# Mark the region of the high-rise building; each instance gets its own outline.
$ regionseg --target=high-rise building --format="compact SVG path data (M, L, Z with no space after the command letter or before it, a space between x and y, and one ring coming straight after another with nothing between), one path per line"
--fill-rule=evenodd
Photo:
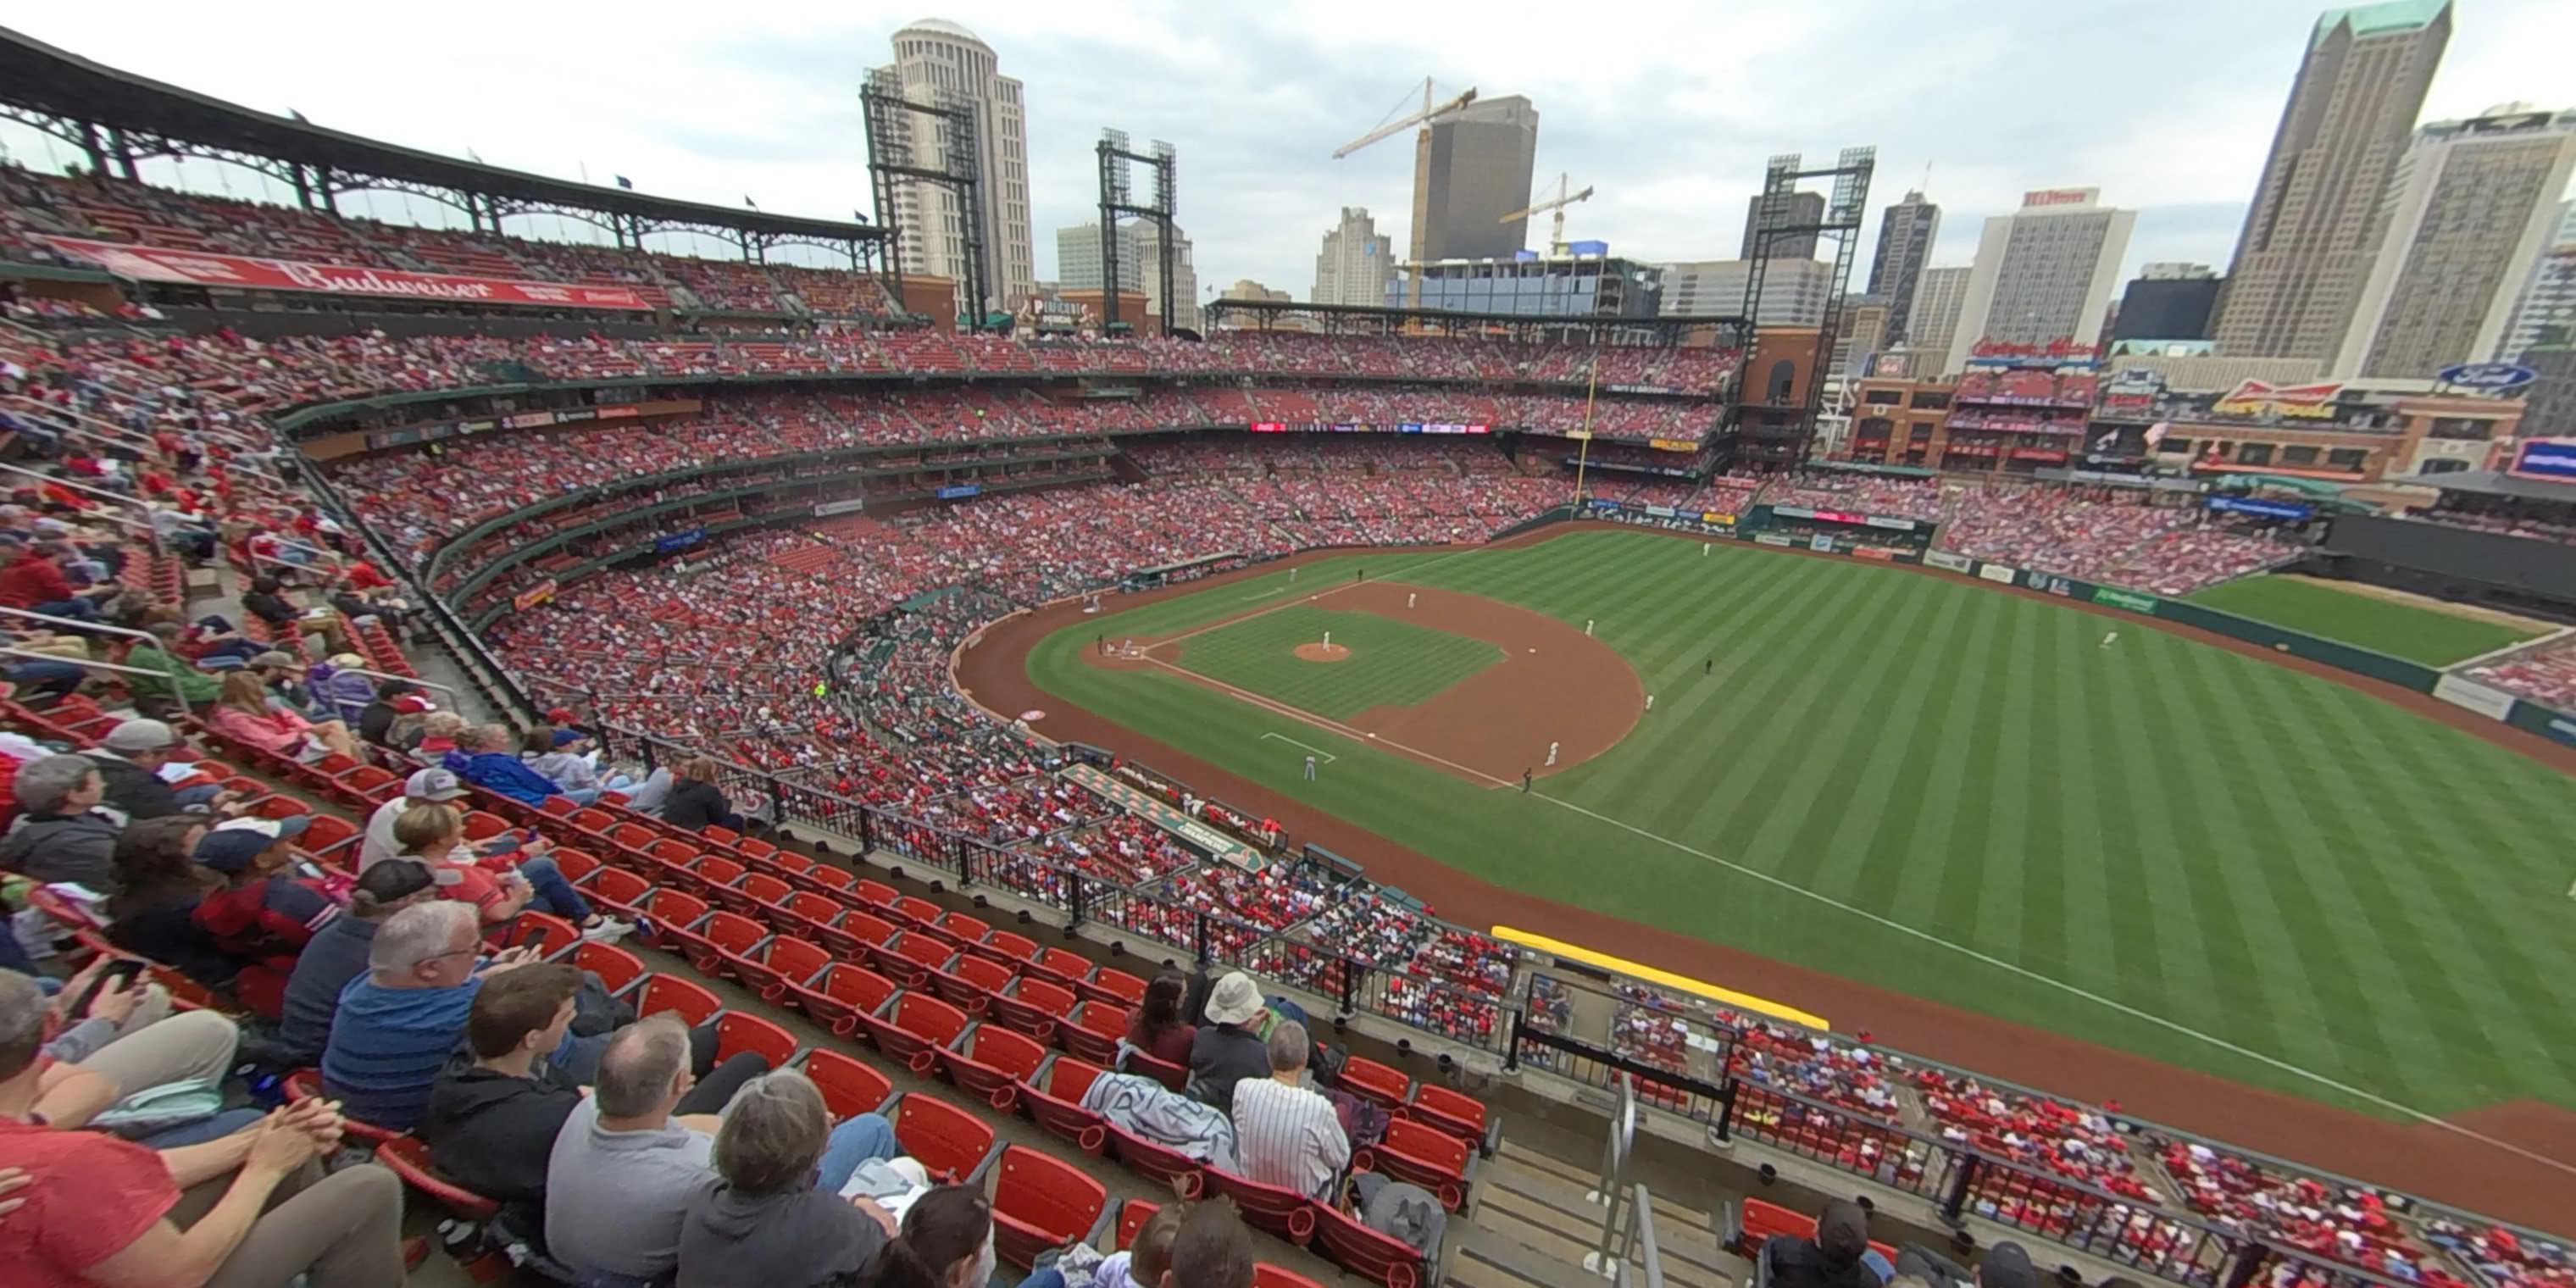
M1260 302L1286 305L1294 303L1292 292L1271 289L1253 279L1240 279L1218 292L1218 302ZM1216 314L1214 327L1222 331L1266 326L1287 329L1303 329L1304 318L1300 316L1269 317L1245 313L1221 313Z
M1944 374L1939 365L1945 362L1960 319L1973 266L1926 267L1918 279L1917 292L1906 316L1906 346L1934 354L1932 375Z
M1508 259L1526 246L1527 219L1502 222L1503 216L1523 211L1530 205L1539 114L1524 96L1481 99L1433 124L1429 151L1422 156L1422 172L1416 175L1414 220L1410 253L1417 263L1451 259Z
M1766 194L1757 193L1749 199L1739 259L1754 259L1757 236L1766 227L1812 227L1823 222L1826 204L1823 194L1800 190L1782 198L1766 200ZM1769 254L1772 258L1811 259L1816 253L1818 235L1811 231L1775 236L1770 244Z
M1199 289L1193 259L1193 248L1187 236L1175 225L1173 229L1172 326L1197 330L1200 322ZM1161 227L1151 220L1132 220L1122 231L1132 232L1135 240L1138 288L1146 299L1149 314L1159 320L1162 302Z
M1103 287L1101 228L1096 221L1057 230L1058 260L1057 287L1061 290L1097 291ZM1136 223L1121 223L1117 231L1120 272L1119 290L1131 292L1140 289L1140 274Z
M2553 241L2535 260L2526 274L2514 319L2495 355L2498 360L2518 363L2527 351L2548 341L2563 345L2576 341L2576 200L2562 203Z
M2019 211L1987 219L1965 291L1945 370L1958 371L1981 340L2038 346L2065 339L2090 345L2097 338L2135 220L2135 211L2100 206L2096 187L2026 191Z
M1940 206L1927 200L1921 191L1908 190L1903 200L1885 208L1867 283L1867 293L1887 303L1887 341L1905 339L1905 325L1921 273L1926 266L1939 229Z
M1386 238L1380 236L1368 211L1361 207L1343 207L1339 223L1324 234L1316 265L1315 281L1310 303L1384 307L1387 287L1396 277L1396 254Z
M2384 237L2329 373L2332 377L2426 378L2448 365L2488 359L2505 340L2529 267L2553 239L2562 194L2576 168L2576 110L2550 113L2514 103L2469 120L2425 124L2396 168L2387 195Z
M1866 366L1888 345L1887 330L1892 318L1889 304L1883 298L1866 294L1845 297L1830 369L1832 375L1856 379L1862 372L1859 368Z
M1663 272L1658 268L1601 254L1581 253L1496 260L1450 261L1404 266L1408 280L1388 282L1384 305L1394 307L1419 299L1416 307L1457 312L1541 316L1645 318L1657 315Z
M2404 152L2450 32L2450 0L2388 0L2325 12L2315 23L2230 266L2211 332L2221 353L2330 361L2339 349L2383 238L2388 181Z
M2139 276L2128 283L2120 299L2117 315L2109 333L2109 340L2206 340L2210 318L2223 284L2209 265L2173 262L2143 264Z
M894 179L895 219L905 271L947 277L957 285L961 313L978 303L987 308L1003 307L1032 295L1035 281L1025 113L1021 82L999 74L995 51L966 28L946 20L924 19L897 30L892 39L895 63L870 72L872 84L919 104L965 106L974 113L986 283L993 298L975 303L961 298L968 279L962 203L949 187L904 176ZM921 114L903 113L896 127L908 133L913 164L931 170L945 166L949 132Z
M1674 263L1663 266L1662 316L1742 316L1752 262L1739 259ZM1832 285L1832 264L1810 259L1774 259L1764 273L1764 294L1753 319L1758 327L1820 327Z

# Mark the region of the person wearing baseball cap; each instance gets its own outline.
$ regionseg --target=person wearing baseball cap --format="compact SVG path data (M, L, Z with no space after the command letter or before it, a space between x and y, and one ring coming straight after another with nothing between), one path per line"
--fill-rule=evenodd
M428 804L451 804L465 800L471 794L456 774L444 768L426 768L411 774L406 781L403 796L388 801L372 812L367 822L359 860L359 871L364 873L383 860L400 854L402 850L394 835L395 824L404 812Z
M197 864L216 876L222 884L199 901L194 917L226 953L245 963L235 990L245 1004L269 1019L281 1013L285 984L304 946L342 910L318 882L293 875L294 841L311 823L308 815L281 819L241 818L221 822L199 841L194 857Z
M1828 1202L1819 1215L1814 1238L1789 1234L1774 1234L1760 1247L1759 1258L1768 1268L1768 1282L1776 1288L1879 1288L1880 1274L1862 1260L1870 1251L1866 1212L1853 1202L1838 1199Z
M230 803L234 795L211 783L176 789L160 775L164 766L191 756L170 724L154 719L130 719L113 726L101 740L100 746L82 754L96 765L105 783L104 805L125 815L129 821L169 816L191 808L218 808Z
M285 1056L304 1066L319 1062L327 1042L340 993L349 981L367 972L369 954L378 928L400 910L441 897L429 866L411 859L381 863L358 876L346 914L330 919L303 948L287 983L277 1041Z
M1973 1272L1941 1253L1921 1244L1908 1244L1901 1248L1893 1265L1897 1276L1915 1276L1935 1288L2040 1288L2040 1278L2024 1246L2007 1239L1986 1248ZM2115 1279L2105 1281L2106 1285L2121 1282Z

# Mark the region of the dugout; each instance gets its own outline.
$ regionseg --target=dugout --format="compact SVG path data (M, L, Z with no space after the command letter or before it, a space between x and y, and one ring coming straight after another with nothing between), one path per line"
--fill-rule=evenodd
M2304 570L2423 595L2576 624L2576 547L2566 543L2576 535L2576 485L2478 472L2437 476L2443 498L2422 519L2367 515L2339 515L2330 520L2318 551Z
M1874 552L1918 561L1932 541L1937 523L1901 516L1876 515L1789 505L1754 507L1759 528L1789 539L1790 545L1811 550L1882 557Z

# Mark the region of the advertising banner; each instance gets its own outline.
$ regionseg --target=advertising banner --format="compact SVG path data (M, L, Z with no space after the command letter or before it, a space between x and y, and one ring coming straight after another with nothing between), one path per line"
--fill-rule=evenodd
M559 589L557 580L550 577L513 597L513 605L516 609L525 610L552 600Z
M867 503L864 497L818 504L813 508L812 515L818 518L862 511Z
M1861 546L1854 548L1851 552L1854 556L1865 559L1881 561L1895 561L1899 552L1882 547Z
M2030 587L2055 596L2070 597L2075 594L2076 584L2065 578L2059 576L2034 573L2029 580Z
M1698 449L1699 443L1693 440L1685 440L1658 438L1649 439L1649 446L1655 450L1671 452L1692 452Z
M1866 526L1899 531L1913 531L1918 526L1914 520L1903 518L1876 516L1868 516L1863 519Z
M1644 508L1649 516L1660 518L1671 518L1676 516L1678 512L1673 507L1656 505L1649 505Z
M40 236L55 248L94 262L113 275L132 279L240 289L299 291L493 304L645 311L651 307L634 290L625 287L480 278L337 264L320 264L72 238Z
M961 499L979 495L982 490L979 484L972 483L939 487L936 493L937 499Z
M2576 438L2541 438L2525 441L2517 450L2516 457L2508 472L2515 476L2561 482L2576 482Z
M1974 561L1966 557L1943 551L1927 551L1924 556L1924 562L1933 567L1960 573L1970 573L1974 566Z
M1811 550L1824 553L1832 553L1835 549L1833 537L1823 534L1817 534L1810 539L1809 546Z
M1785 548L1792 547L1794 543L1786 536L1770 533L1761 533L1754 538L1757 543L1772 546Z
M2096 587L2092 597L2094 603L2123 609L2143 614L2154 615L2161 601L2151 596L2104 587Z
M2018 576L2018 569L1990 563L1978 568L1976 575L1982 579L2008 586L2016 583Z
M2499 721L2507 719L2515 700L2512 695L2488 685L2453 675L2444 675L2437 681L2432 693L2436 698Z
M1732 527L1737 523L1737 516L1731 513L1723 512L1703 512L1700 516L1702 522L1715 526Z
M665 535L656 539L655 547L658 552L666 553L694 546L706 541L708 533L704 525L679 532Z

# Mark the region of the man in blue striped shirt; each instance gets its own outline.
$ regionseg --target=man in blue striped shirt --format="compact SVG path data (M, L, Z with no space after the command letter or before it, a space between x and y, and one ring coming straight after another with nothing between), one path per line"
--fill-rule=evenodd
M369 946L368 971L342 989L321 1064L325 1094L341 1102L345 1115L381 1127L406 1132L416 1124L436 1075L459 1048L474 999L483 980L539 960L531 951L513 948L497 955L477 974L476 955L481 945L477 915L473 905L444 900L407 908L383 924Z

